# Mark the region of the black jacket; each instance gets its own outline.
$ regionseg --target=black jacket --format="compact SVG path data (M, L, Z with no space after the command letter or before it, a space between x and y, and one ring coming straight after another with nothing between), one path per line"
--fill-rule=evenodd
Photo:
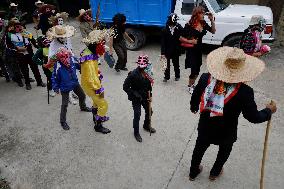
M182 26L179 24L177 24L174 30L174 32L172 36L171 32L168 25L162 30L161 49L161 54L166 56L167 58L171 58L175 56L179 56L181 53L181 48L179 39L182 34L183 30Z
M49 18L53 15L51 14L43 14L41 15L40 16L40 22L39 20L38 28L42 30L42 34L45 35L46 35L46 34L50 27L51 29L52 25L50 25L49 20Z
M142 73L141 73L139 68L137 68L128 74L128 76L124 82L123 86L123 90L127 93L129 101L135 101L135 100L139 101L143 101L148 99L148 92L150 92L151 94L152 89L151 82L146 78L142 76Z
M247 85L242 83L237 93L230 101L225 104L223 112L223 116L211 117L209 112L203 112L200 114L200 118L198 126L198 135L199 139L215 144L226 143L234 143L237 139L237 134L238 118L241 112L246 120L252 123L261 123L267 121L271 118L272 113L270 109L266 108L258 112L257 106L254 100L254 92L252 88ZM207 73L202 75L192 95L191 101L190 103L192 111L198 111L202 95L204 91L207 86L210 75L211 74Z

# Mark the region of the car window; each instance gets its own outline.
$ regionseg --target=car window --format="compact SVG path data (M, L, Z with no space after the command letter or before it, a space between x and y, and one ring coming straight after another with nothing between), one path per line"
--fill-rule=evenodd
M216 13L221 11L222 9L219 3L220 1L219 2L216 0L208 0L209 4L210 4L214 11L215 13L216 11Z
M181 13L184 15L191 15L194 7L194 0L184 0L182 3Z

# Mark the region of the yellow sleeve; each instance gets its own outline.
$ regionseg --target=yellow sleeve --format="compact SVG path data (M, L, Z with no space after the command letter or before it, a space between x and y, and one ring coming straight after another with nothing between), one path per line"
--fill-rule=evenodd
M88 85L89 88L95 90L97 90L101 88L101 81L99 80L98 71L96 68L95 63L93 61L89 61L83 64L87 64L84 67L85 71L84 69L85 76L84 77L85 81Z

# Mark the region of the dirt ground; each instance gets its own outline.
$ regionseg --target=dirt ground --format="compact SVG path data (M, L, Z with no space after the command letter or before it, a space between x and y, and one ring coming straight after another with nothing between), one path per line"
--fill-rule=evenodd
M166 84L162 82L163 75L157 62L160 51L160 44L155 40L151 40L142 50L129 52L128 63L128 69L134 69L136 57L142 52L147 53L153 62L155 70L155 81L153 101L153 126L157 129L157 133L151 136L141 129L143 143L137 143L133 137L132 122L133 113L131 105L122 89L123 82L128 72L117 73L103 64L101 68L104 75L104 86L106 90L106 98L109 103L109 115L112 119L104 125L111 129L112 133L107 136L94 132L91 114L79 112L79 106L69 105L67 119L70 126L70 131L63 131L59 124L59 116L61 97L57 96L51 99L51 104L47 105L47 95L45 89L32 85L33 89L29 92L13 83L6 83L4 79L0 77L0 164L1 176L11 183L11 188L42 189L151 189L183 189L187 188L196 189L230 189L253 189L259 187L260 167L266 123L254 125L240 117L238 136L238 140L235 144L231 155L224 168L224 174L217 182L208 182L209 171L216 157L218 147L214 146L209 148L203 159L204 171L195 182L189 182L188 174L192 152L195 142L198 116L191 114L189 108L190 94L186 91L187 79L189 71L184 69L184 55L180 58L181 66L181 80L176 82L172 79ZM265 187L271 189L278 189L284 187L284 138L283 119L284 69L284 48L272 48L272 52L263 58L267 65L263 74L250 84L255 89L255 96L259 109L264 108L266 103L273 99L278 103L278 112L272 117L272 126L269 141L269 152L266 164ZM73 42L76 55L84 48L78 30ZM202 67L202 72L206 72L205 59ZM87 104L91 106L91 101L87 98Z

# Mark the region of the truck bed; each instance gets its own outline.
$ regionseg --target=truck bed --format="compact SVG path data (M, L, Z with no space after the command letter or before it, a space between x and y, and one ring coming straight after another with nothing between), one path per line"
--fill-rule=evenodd
M100 21L107 23L112 22L112 17L117 13L122 13L126 15L127 19L127 24L139 25L150 26L159 26L161 27L165 25L168 16L173 9L174 5L174 0L90 0L91 4L92 11L94 17L96 14L99 1L100 3Z

